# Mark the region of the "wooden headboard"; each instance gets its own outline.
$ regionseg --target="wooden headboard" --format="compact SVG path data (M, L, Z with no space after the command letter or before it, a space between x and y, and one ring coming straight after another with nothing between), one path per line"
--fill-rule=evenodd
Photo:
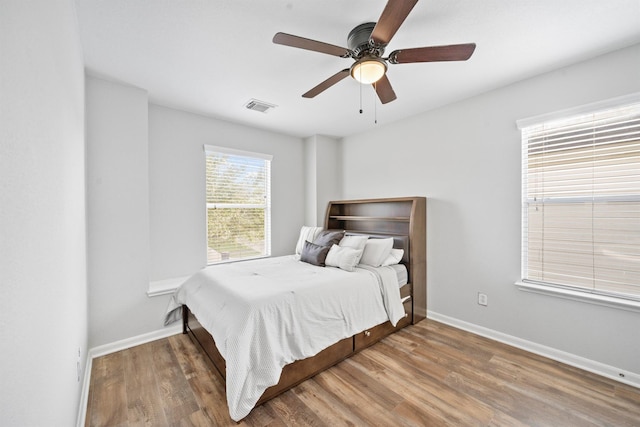
M412 317L413 325L426 317L426 197L405 197L400 198L367 199L355 200L331 201L328 205L324 225L325 229L340 229L349 234L364 234L376 237L394 237L394 247L405 249L403 262L407 266L413 304Z

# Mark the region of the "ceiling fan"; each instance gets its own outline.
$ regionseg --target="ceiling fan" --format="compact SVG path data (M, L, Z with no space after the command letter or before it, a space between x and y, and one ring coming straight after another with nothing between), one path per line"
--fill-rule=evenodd
M344 58L351 58L355 60L352 66L338 72L302 95L306 98L313 98L324 91L350 75L361 84L372 84L381 102L385 104L396 99L396 95L386 75L387 64L395 64L444 61L463 61L469 59L476 47L475 43L424 47L395 50L387 57L383 57L385 49L418 0L389 0L377 23L370 22L356 26L349 34L347 39L348 49L339 46L280 32L273 37L273 43L319 52Z

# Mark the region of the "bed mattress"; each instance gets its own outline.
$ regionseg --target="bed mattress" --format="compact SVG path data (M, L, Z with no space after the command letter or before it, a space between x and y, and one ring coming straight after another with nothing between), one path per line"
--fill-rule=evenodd
M337 268L319 267L299 261L293 255L211 266L198 272L177 289L170 301L166 316L165 323L180 319L181 306L186 304L202 325L214 338L218 350L226 362L226 393L231 418L237 421L249 414L264 391L278 382L283 367L292 362L310 357L342 339L346 338L389 320L394 326L405 314L400 298L397 270L391 267L361 268L348 272Z

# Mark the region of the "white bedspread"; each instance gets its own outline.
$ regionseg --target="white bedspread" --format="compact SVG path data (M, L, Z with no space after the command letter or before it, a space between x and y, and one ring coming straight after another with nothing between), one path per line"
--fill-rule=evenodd
M327 267L318 267L296 260L293 255L212 266L199 271L178 288L172 297L167 312L165 324L179 319L181 314L180 305L187 304L204 328L213 336L219 351L226 361L226 393L231 418L237 421L247 416L267 387L277 384L283 367L293 361L310 357L342 339L389 320L395 325L405 312L400 300L396 274L391 268L357 269L353 272Z

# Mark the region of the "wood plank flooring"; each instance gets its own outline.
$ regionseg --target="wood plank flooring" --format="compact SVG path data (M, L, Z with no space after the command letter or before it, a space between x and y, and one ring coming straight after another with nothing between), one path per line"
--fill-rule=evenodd
M428 319L416 325L410 326L343 362L256 408L242 422L236 423L229 418L223 383L186 335L177 335L95 359L93 363L86 426L386 426L640 426L640 390Z

